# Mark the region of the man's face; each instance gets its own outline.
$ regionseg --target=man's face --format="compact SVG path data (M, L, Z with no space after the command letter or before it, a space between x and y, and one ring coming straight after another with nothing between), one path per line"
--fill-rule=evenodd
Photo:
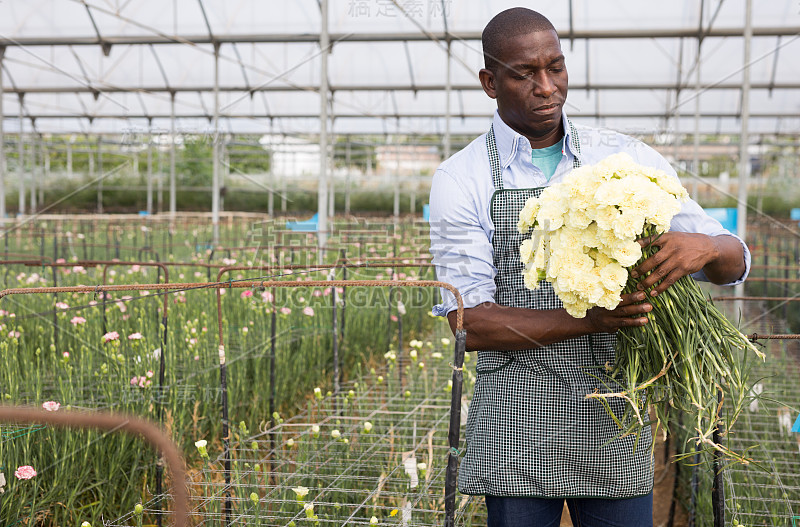
M528 138L534 148L541 148L555 144L562 137L561 112L567 95L568 75L556 31L536 31L510 38L503 47L501 56L497 57L499 64L494 72L485 69L480 72L481 81L486 94L496 99L500 117L513 129Z

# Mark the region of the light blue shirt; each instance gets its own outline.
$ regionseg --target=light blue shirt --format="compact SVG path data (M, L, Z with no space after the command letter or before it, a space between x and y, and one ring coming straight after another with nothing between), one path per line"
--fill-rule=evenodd
M489 214L489 204L494 191L485 133L439 166L433 178L430 196L430 226L431 250L438 280L454 285L462 296L465 308L470 308L485 302L494 302L496 269L493 263L493 249L491 241L494 234L494 226ZM505 124L495 111L493 122L505 189L544 187L559 182L572 170L574 156L569 129L566 125L566 113L563 117L565 137L561 160L549 182L541 170L531 163L532 150L528 140ZM677 178L676 172L660 154L637 139L612 131L575 125L580 139L580 160L582 164L593 164L614 153L627 152L637 163L658 168ZM671 230L702 233L712 236L733 235L716 220L707 215L697 203L691 200L682 204L681 212L671 221ZM434 315L444 316L457 307L454 296L447 290L441 288L442 303L433 307ZM740 279L727 285L735 285L744 281L750 270L751 256L747 246L737 237L744 248L745 271ZM692 275L695 279L707 281L705 274L701 271Z
M563 149L564 137L558 142L551 146L539 149L532 149L532 164L537 168L542 171L545 177L548 181L552 178L563 156Z

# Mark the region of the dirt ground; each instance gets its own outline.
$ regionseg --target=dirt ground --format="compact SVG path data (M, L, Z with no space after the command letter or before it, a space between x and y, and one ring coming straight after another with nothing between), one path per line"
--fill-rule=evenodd
M660 433L656 439L655 460L655 479L653 513L653 527L666 527L668 520L674 484L675 465L670 462L664 465L664 444L663 437ZM680 504L676 504L673 527L685 527L689 524L686 512ZM566 504L562 516L561 527L573 527Z

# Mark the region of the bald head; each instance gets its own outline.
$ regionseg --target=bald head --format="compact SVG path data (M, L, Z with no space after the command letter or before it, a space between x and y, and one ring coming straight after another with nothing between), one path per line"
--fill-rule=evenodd
M518 7L503 11L495 16L486 26L482 34L482 42L485 64L485 68L494 71L501 59L503 52L503 46L506 41L522 34L541 31L555 31L554 26L546 17L535 11L525 8Z

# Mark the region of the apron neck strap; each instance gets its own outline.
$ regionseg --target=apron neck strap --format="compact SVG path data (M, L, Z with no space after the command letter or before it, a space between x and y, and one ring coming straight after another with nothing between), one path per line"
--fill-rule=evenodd
M492 125L487 135L486 141L490 164L492 172L492 176L494 187L497 191L503 189L502 170L498 153L494 131Z
M494 187L497 191L503 189L502 169L496 143L496 140L492 124L487 135L486 140ZM570 141L573 153L573 168L577 168L581 166L581 162L579 156L581 152L580 147L579 135L571 120L567 119L567 123L570 131Z

